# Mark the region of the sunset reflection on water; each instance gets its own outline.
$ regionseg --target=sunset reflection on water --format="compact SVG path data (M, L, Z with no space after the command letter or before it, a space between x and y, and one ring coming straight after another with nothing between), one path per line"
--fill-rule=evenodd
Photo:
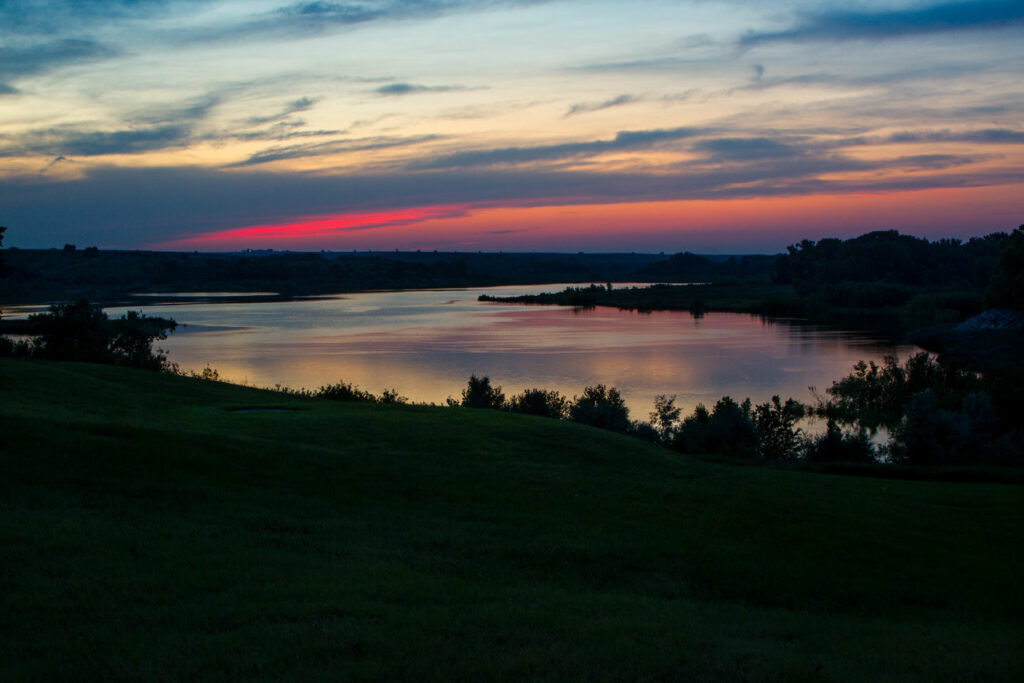
M745 314L709 313L698 319L685 312L660 311L643 313L600 307L587 309L481 303L475 299L483 292L500 295L557 290L561 285L540 286L362 293L275 303L184 303L144 307L146 314L174 317L182 326L161 345L184 370L199 370L210 365L227 380L259 386L315 387L344 380L376 393L391 387L415 401L439 402L460 392L470 374L488 375L509 394L531 387L556 389L572 397L589 384L602 383L620 388L636 418L645 418L656 394L677 394L677 403L688 412L698 403L712 404L723 395L764 401L774 394L809 401L811 385L822 391L860 360L878 359L887 354L907 355L914 347L897 347L866 334L833 331L786 321L766 321Z

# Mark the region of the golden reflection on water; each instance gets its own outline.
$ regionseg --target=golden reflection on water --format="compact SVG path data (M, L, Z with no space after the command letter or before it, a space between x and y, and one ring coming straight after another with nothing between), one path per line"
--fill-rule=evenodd
M520 293L557 290L561 285L485 289L363 293L279 303L183 304L144 307L147 314L171 316L185 325L161 345L183 369L200 370L209 364L225 379L257 386L315 387L344 380L376 393L392 387L416 402L442 402L448 395L458 395L471 373L485 374L511 394L533 386L554 389L572 397L588 384L603 383L620 388L635 418L645 418L656 394L677 394L677 403L688 412L699 402L711 404L723 395L764 401L774 394L810 401L809 386L823 390L861 359L878 359L888 353L907 354L913 347L894 347L862 334L843 333L740 314L710 313L698 319L685 312L639 312L602 308L583 309L479 303L475 300L481 292Z

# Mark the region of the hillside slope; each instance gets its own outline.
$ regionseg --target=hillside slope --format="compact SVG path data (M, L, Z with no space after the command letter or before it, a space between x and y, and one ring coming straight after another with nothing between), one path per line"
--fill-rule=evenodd
M1022 673L1022 488L1008 485L888 481L706 463L583 426L487 411L335 403L290 397L229 385L103 366L0 360L0 642L4 642L4 680L230 680L529 679L842 680L1019 680Z

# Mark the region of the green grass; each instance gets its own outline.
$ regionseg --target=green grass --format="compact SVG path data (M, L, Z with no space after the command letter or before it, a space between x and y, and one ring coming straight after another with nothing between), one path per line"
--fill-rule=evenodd
M1024 497L1020 486L884 480L701 462L623 437L576 425L488 411L331 403L185 378L100 366L4 360L0 362L0 679L17 680L450 680L455 679L1020 681ZM290 408L282 412L238 412L238 407Z

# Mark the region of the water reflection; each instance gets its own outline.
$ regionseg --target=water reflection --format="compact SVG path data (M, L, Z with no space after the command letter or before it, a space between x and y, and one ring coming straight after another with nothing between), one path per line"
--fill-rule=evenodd
M374 392L393 387L413 400L439 402L461 390L470 373L487 374L509 393L536 386L576 394L586 385L601 382L619 387L637 417L645 417L657 393L678 394L678 404L688 412L699 402L712 403L725 394L762 401L774 394L810 400L809 386L823 390L861 359L876 359L888 353L907 354L912 347L895 347L863 333L841 333L784 321L768 321L742 314L708 313L698 319L685 312L632 312L600 307L588 309L477 303L479 293L512 294L551 291L560 285L543 286L363 293L283 302L178 303L142 307L147 314L174 317L182 326L162 345L182 368L198 370L209 364L228 380L262 386L314 387L342 379ZM114 316L125 309L109 309Z

